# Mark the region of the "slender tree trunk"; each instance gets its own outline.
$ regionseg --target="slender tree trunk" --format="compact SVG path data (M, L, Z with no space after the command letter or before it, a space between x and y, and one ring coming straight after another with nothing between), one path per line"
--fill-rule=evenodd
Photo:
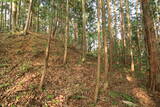
M118 33L117 30L117 15L116 10L117 12L116 4L116 0L114 0L114 25L115 23L114 28L115 30L114 35L115 39L116 38Z
M17 13L16 18L17 21L16 24L19 30L20 26L20 22L19 24L20 21L19 18L20 20L20 16L21 4L21 0L19 0L18 3Z
M83 39L83 55L82 58L83 56L82 61L86 60L85 59L85 55L87 50L87 46L86 35L86 13L85 8L86 0L82 0L82 8L83 22L83 33L82 31L83 35L82 37Z
M110 2L112 1L108 0L107 1L108 15L108 32L110 39L110 58L109 62L110 60L109 65L109 72L112 71L112 67L113 59L112 61L113 57L113 38L111 24L112 21L111 17L111 13Z
M44 66L44 72L43 70L42 75L40 83L39 89L43 89L42 88L44 82L44 78L47 71L48 64L49 54L50 48L51 36L51 32L48 36L48 42L45 55Z
M78 40L77 42L78 38L78 25L75 21L73 22L74 26L74 41L75 39L74 43L74 47L78 46L77 45Z
M130 1L126 0L126 5L127 11L126 16L127 14L127 20L128 30L128 34L127 32L129 39L129 44L130 50L131 64L131 71L134 71L135 70L134 63L133 49L131 48L133 48L132 43L132 37L131 39L132 33L131 27L130 16L129 3L129 2Z
M105 91L108 86L108 73L109 69L108 60L108 52L107 41L106 26L106 14L105 16L106 13L105 4L104 0L102 0L101 6L102 8L101 7L102 13L102 31L103 37L104 41L103 39L104 47L104 63L105 77L104 89Z
M137 0L136 3L137 7L136 5L136 10L137 24L137 33L136 31L137 35L137 39L138 51L140 58L138 58L139 63L138 68L140 71L141 69L141 55L140 42L140 32L139 21L138 10L139 0Z
M3 1L1 1L1 8L2 6L1 11L1 31L3 31Z
M38 0L38 2L37 13L36 20L37 23L36 24L36 32L39 32L39 10L40 0Z
M148 85L149 83L149 88L151 91L155 91L156 89L157 80L158 66L157 50L156 47L156 38L154 26L153 20L151 16L152 16L150 11L149 8L149 4L150 0L141 0L141 2L143 13L143 18L145 30L146 39L148 50L149 58L148 56L149 60L150 68L149 78Z
M10 30L12 30L12 0L10 3L10 20L9 24L10 26Z
M99 92L98 94L99 91L100 81L100 68L101 54L101 45L100 32L101 34L100 29L100 18L101 12L100 14L101 7L100 9L101 5L101 0L97 0L97 16L98 20L97 25L98 39L98 59L97 68L96 81L96 85L95 94L94 101L96 104Z
M126 52L125 53L126 49L126 45L125 32L124 19L124 13L123 4L122 0L120 0L120 15L121 29L121 33L123 48L122 50L123 54L122 54L124 65L126 65L126 54L125 56Z
M16 27L17 19L16 21L17 12L17 1L13 1L12 4L12 31L15 32L16 30L17 25Z
M64 50L64 57L63 64L65 64L67 59L67 51L68 43L69 29L69 0L67 0L66 13L66 28L65 37Z
M8 30L6 29L7 27L7 1L5 4L5 11L4 15L5 13L4 20L4 30Z
M32 2L32 0L30 0L28 11L26 22L25 27L23 33L25 35L26 35L28 28L29 30L29 23L30 25L29 21L30 23L31 14Z
M44 81L45 75L47 71L48 65L49 56L51 43L51 37L53 37L54 36L57 29L57 22L58 16L56 16L56 22L55 20L56 25L55 23L55 28L53 28L53 14L51 13L52 16L52 18L48 21L50 22L52 27L51 28L49 32L47 45L45 54L44 63L44 69L42 73L41 79L39 87L39 89L43 89L42 88ZM53 12L53 5L51 8L51 12L52 12ZM52 4L54 4L54 1L51 1Z
M44 65L44 69L42 73L40 84L39 89L43 89L42 88L44 81L45 75L47 71L48 66L48 62L50 50L51 40L51 36L54 36L57 28L57 24L54 29L53 31L53 29L51 30L49 35L48 36L48 40L45 54Z
M32 17L32 12L31 10L30 15L29 21L28 30L31 30L32 28L32 19L33 15Z
M117 38L118 31L117 30L117 24L118 26L117 19L117 11L116 13L117 9L116 6L117 8L116 4L117 6L116 1L117 0L113 0L114 4L114 8L113 6L114 10L114 34L113 38ZM114 54L114 55L118 55L119 51L118 53L119 50L117 46L116 48L117 41L118 40L114 39L114 52L113 50ZM118 58L117 57L117 59L118 59Z

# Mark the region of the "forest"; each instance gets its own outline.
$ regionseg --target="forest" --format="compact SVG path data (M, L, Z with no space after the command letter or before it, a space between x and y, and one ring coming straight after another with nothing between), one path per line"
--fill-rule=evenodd
M0 107L160 107L160 0L0 0Z

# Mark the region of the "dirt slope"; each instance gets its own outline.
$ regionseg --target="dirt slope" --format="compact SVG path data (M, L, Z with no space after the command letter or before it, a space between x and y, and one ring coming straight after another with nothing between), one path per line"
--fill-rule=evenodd
M52 40L48 71L46 75L45 80L43 91L39 91L37 87L38 87L40 81L41 73L43 69L44 55L45 48L47 43L47 35L37 34L32 33L32 34L26 36L22 36L18 37L5 34L0 34L0 104L5 107L95 107L129 107L126 105L131 103L131 106L142 107L160 107L158 103L158 92L156 95L152 100L153 94L148 94L143 85L139 85L143 81L135 79L132 73L127 72L126 73L127 69L123 69L119 67L115 67L113 72L109 73L110 84L108 90L108 96L102 89L104 81L104 73L102 67L101 78L101 84L99 100L97 105L94 104L93 101L95 86L96 62L96 58L90 56L85 63L81 63L81 55L80 51L73 48L69 47L68 54L67 64L65 65L62 64L63 60L63 42L56 40Z

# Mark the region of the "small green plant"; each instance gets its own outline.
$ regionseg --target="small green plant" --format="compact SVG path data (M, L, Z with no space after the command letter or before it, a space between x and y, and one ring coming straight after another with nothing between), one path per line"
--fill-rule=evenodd
M29 69L31 68L31 66L29 62L27 62L23 63L20 67L20 71L22 72L26 72L30 70Z
M24 54L24 51L20 49L16 51L17 56L18 55L20 55Z
M70 95L70 99L75 99L79 100L82 99L86 99L87 97L82 95L78 93L75 94L71 96Z
M50 99L54 98L54 95L47 95L47 99Z
M57 104L61 102L60 100L54 99L51 101L55 104Z
M14 105L14 104L10 106L12 107L17 107Z
M8 64L0 64L0 68L2 68L8 66Z
M136 102L136 99L133 97L127 94L121 93L122 98L125 100L132 102Z
M30 84L29 87L32 91L33 90L37 88L37 86L33 84Z
M3 83L5 84L0 84L0 88L4 88L10 85L9 83Z
M112 105L118 105L118 102L114 101L112 101Z
M90 107L95 107L97 105L95 103L94 103L87 104L90 106L88 107L92 106Z
M0 59L0 63L4 63L2 64L8 63L9 60L11 60L7 57L1 57Z
M109 96L113 98L117 98L118 97L122 95L118 92L114 91L110 91L109 94Z

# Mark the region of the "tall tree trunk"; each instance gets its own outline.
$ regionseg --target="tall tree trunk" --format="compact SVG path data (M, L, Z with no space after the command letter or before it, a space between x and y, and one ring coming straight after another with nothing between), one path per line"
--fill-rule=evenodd
M4 16L5 14L4 19L4 30L8 30L6 29L7 27L7 1L5 4L5 11Z
M65 64L67 59L67 51L68 43L69 29L69 0L67 0L66 13L66 26L65 37L64 50L64 57L63 64Z
M98 59L97 68L96 81L96 85L95 94L94 101L96 104L99 92L98 94L99 91L100 79L100 68L101 54L101 45L100 32L101 34L100 29L100 24L101 26L100 21L100 17L101 13L100 15L101 0L97 0L97 16L98 20L97 25L98 39Z
M78 25L76 21L75 23L75 19L73 23L74 27L74 41L75 39L74 44L73 46L76 47L78 42L77 39L78 41Z
M31 30L32 28L32 19L33 15L32 17L32 12L31 10L30 15L29 21L28 30Z
M10 30L12 30L12 0L10 3L10 20L9 24L10 26Z
M16 27L17 19L16 21L17 12L17 1L12 1L12 31L15 32L16 30L17 25Z
M116 14L117 9L116 6L117 8L116 4L117 6L116 1L117 0L113 0L114 4L113 2L114 6L113 8L114 10L114 32L113 36L114 34L113 38L117 38L118 31L117 30L117 24L118 26L117 19L117 12ZM118 55L118 51L119 51L118 47L116 47L117 41L118 40L114 39L114 51L113 51L115 55ZM117 57L117 59L118 59L118 58Z
M124 18L124 13L123 4L122 0L120 0L120 15L121 29L121 34L123 47L122 51L123 53L122 54L124 65L126 65L126 54L125 56L126 52L126 45L125 32Z
M3 31L3 1L1 1L1 29L0 30Z
M102 0L101 6L102 8L101 7L102 13L102 31L103 37L104 41L103 39L104 47L104 63L105 77L104 89L105 91L108 86L108 73L109 69L108 58L108 52L107 41L106 26L106 14L105 16L106 13L105 4L104 0Z
M50 34L48 36L48 40L45 54L44 63L44 69L42 73L41 79L39 87L39 89L43 89L42 88L44 81L45 75L47 71L48 63L49 56L50 50L51 40L51 36L54 36L57 28L57 24L54 29L51 29ZM53 24L52 23L52 25L53 25Z
M149 60L150 68L149 76L149 80L148 82L149 88L151 91L155 91L156 89L157 80L158 66L157 50L156 47L156 38L154 26L153 20L151 16L152 16L150 11L149 8L149 4L150 0L141 0L141 2L143 13L143 18L145 30L146 39L148 50L149 58L148 56Z
M20 26L19 24L21 24L19 22L21 21L19 20L20 16L21 4L21 0L19 0L18 3L17 13L16 18L17 21L16 24L19 30Z
M83 55L82 58L83 56L82 61L86 60L85 59L85 55L87 50L87 46L86 35L86 15L85 6L86 0L82 0L82 8L83 22L83 33L82 31L83 35L82 37L83 39Z
M131 71L134 71L135 70L134 63L133 49L131 48L133 48L132 43L132 37L131 39L132 33L131 27L130 16L129 3L129 2L130 1L126 0L126 5L127 11L126 16L127 14L127 20L128 30L128 34L127 32L129 39L129 44L130 50L131 64Z
M111 26L112 28L111 21L112 23L111 14L110 2L112 1L108 0L107 1L108 15L108 32L110 39L110 58L109 62L110 60L109 65L109 72L112 71L112 67L113 59L112 61L113 57L113 40L112 29Z
M51 3L52 4L51 11L50 10L52 17L52 19L51 17L49 21L51 25L52 26L49 32L47 45L45 53L44 64L44 70L42 72L41 81L40 82L39 89L43 89L42 88L44 81L45 75L47 71L48 65L49 56L51 43L51 37L53 37L54 36L57 29L57 22L58 16L56 16L55 27L53 27L53 16L52 11L53 13L53 8L54 0L52 0Z
M28 11L26 22L25 27L23 33L25 35L26 35L28 28L29 30L29 23L30 25L29 21L30 23L31 14L32 2L32 0L30 0Z
M36 32L39 32L39 10L40 0L38 0L38 2L37 12L36 21Z
M139 63L138 68L140 71L141 69L141 55L140 42L140 32L139 21L138 10L139 0L137 0L136 3L136 10L137 24L137 33L136 31L137 39L138 51L140 58L138 58Z

